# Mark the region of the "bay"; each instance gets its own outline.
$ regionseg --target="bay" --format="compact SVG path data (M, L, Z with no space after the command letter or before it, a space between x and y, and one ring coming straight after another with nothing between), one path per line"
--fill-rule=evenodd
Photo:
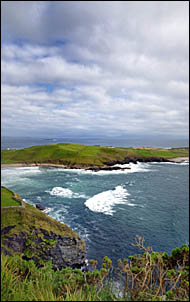
M137 234L144 237L146 246L152 246L155 251L166 252L171 253L172 249L189 242L189 165L187 162L178 164L174 163L147 163L129 164L131 170L121 171L103 171L95 172L73 169L74 170L36 167L3 168L1 176L2 184L19 193L21 197L31 204L39 203L45 207L48 215L68 225L79 233L79 234L85 241L87 248L87 259L97 259L100 264L105 255L111 258L115 266L118 259L127 257L138 252L137 248L130 245L134 241Z

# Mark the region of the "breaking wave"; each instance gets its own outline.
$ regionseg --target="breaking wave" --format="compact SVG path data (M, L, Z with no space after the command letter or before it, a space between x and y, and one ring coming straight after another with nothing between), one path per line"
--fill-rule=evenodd
M113 206L117 204L126 204L129 206L137 206L136 204L130 203L127 201L127 197L130 195L126 189L122 186L116 186L114 190L110 190L97 194L90 198L85 202L85 204L90 210L96 212L100 212L109 215L113 215L114 211Z
M50 191L45 191L48 193L53 196L56 196L68 198L88 198L85 194L75 193L71 190L67 188L59 187L55 187Z
M153 162L150 164L159 165L161 164L162 165L176 165L180 166L185 165L189 165L189 161L187 160L186 160L182 162Z

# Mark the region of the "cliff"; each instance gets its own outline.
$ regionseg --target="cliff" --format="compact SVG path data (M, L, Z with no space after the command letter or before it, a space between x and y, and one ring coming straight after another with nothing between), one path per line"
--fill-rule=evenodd
M3 207L1 209L1 240L2 252L6 255L10 255L21 254L23 259L28 260L33 259L37 266L42 266L44 262L51 260L55 270L69 266L73 268L79 268L85 265L85 259L86 253L84 241L80 239L79 235L66 225L55 220L34 207L22 201L25 206ZM2 200L3 202L4 195L3 194Z

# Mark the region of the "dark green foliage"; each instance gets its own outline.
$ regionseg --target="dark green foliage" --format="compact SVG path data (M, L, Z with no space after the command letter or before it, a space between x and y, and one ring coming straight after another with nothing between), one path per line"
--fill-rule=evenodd
M180 300L187 301L189 296L189 290L188 286L189 282L189 246L185 245L172 251L172 255L170 256L166 253L153 252L152 247L144 247L144 241L141 237L137 236L136 244L140 249L145 250L145 254L130 256L130 263L119 260L117 271L124 280L123 296L127 299L134 301L146 301L153 300L158 301L169 300L176 301Z
M143 244L143 238L137 237L136 245L141 249L145 250L145 254L137 254L130 257L130 259L118 260L118 266L113 268L111 259L105 256L102 263L102 269L96 270L97 261L92 259L89 261L94 271L82 272L81 270L68 267L61 270L53 271L51 262L43 263L39 269L32 260L28 261L22 259L22 255L13 257L1 255L1 297L2 301L189 301L189 246L184 244L181 248L173 249L171 256L164 253L153 252L150 247L145 248ZM115 286L115 280L119 280L121 285L120 294ZM113 270L118 273L113 278L111 273Z

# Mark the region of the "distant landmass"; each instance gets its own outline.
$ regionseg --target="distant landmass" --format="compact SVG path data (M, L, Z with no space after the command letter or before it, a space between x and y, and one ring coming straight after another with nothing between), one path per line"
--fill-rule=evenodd
M93 169L96 171L100 169L113 169L113 166L117 164L126 164L130 162L137 163L137 161L142 162L158 162L169 161L172 159L181 157L187 159L189 155L189 148L185 147L181 148L171 148L171 149L143 147L136 148L134 147L127 148L123 147L103 146L98 145L94 146L75 144L68 144L66 143L62 144L58 143L56 144L35 146L23 149L14 150L2 150L2 164L11 165L36 165L57 166L65 168L80 168Z
M159 137L146 137L142 138L134 137L92 137L61 137L63 138L57 137L42 138L34 137L20 137L2 136L1 143L1 149L8 149L6 148L13 149L13 148L20 149L25 148L37 145L45 145L54 143L68 143L73 144L96 145L108 146L123 147L141 147L145 146L148 147L169 148L184 147L188 147L189 143L188 139L180 138L176 139Z

